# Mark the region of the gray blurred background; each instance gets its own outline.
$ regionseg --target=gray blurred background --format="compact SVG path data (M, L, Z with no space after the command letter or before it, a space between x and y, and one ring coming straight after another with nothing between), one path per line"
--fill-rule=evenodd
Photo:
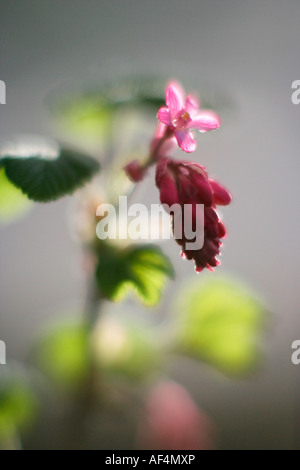
M300 33L300 0L253 0L249 2L241 0L150 0L43 0L0 0L0 78L7 84L7 104L0 109L0 140L14 133L50 133L44 102L49 93L63 82L93 77L113 60L142 70L167 73L170 66L170 76L190 75L196 83L211 85L219 93L230 97L233 111L224 114L222 129L211 137L204 137L199 144L198 159L233 191L234 203L224 213L229 232L223 252L223 265L220 271L229 272L244 279L266 299L273 316L272 325L265 342L266 359L259 372L249 380L229 381L197 365L188 368L179 361L172 366L172 375L186 385L204 409L211 414L220 427L220 448L293 448L297 447L297 408L300 367L291 365L291 342L300 338L299 303L299 187L299 137L300 107L291 103L291 83L300 77L299 55ZM80 275L81 252L70 237L66 212L69 202L68 198L48 206L37 205L29 217L15 224L0 228L0 338L6 342L9 360L23 358L34 335L57 308L83 303L85 280ZM179 281L192 274L192 267L178 261ZM177 251L172 247L174 258L176 263Z

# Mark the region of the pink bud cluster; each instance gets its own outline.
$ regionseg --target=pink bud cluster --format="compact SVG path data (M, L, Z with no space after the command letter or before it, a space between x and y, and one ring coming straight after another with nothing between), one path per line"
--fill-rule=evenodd
M185 245L191 241L183 237L175 240L182 248L182 256L187 259L195 261L196 271L199 272L206 268L211 270L220 264L217 256L220 254L221 240L226 234L225 228L216 210L216 205L227 205L231 202L231 197L229 193L225 188L215 181L209 178L204 168L193 162L177 161L167 158L163 158L157 163L156 172L156 184L160 191L160 197L161 203L170 207L178 203L183 209L185 205L191 205L192 209L192 220L193 226L196 226L196 204L204 204L204 245L202 249L198 250L188 250ZM185 214L184 210L181 214Z

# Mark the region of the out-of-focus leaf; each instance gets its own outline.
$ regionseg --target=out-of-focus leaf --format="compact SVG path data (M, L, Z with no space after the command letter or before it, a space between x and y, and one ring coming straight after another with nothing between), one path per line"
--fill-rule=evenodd
M31 137L27 136L10 142L3 146L0 152L1 161L5 168L6 174L10 181L32 200L40 202L47 202L52 201L71 193L78 188L91 179L94 174L99 171L99 163L89 156L67 149L60 147L57 143L48 141L44 139Z
M14 376L2 376L0 382L0 437L9 438L22 428L30 424L35 415L37 408L37 403L35 395L33 391L27 382Z
M111 129L114 106L98 98L96 100L94 96L86 95L73 97L69 100L63 101L56 112L58 124L65 129L65 131L74 137L79 135L86 140L92 139L98 142L106 141Z
M155 370L159 364L159 352L153 341L153 337L150 336L144 325L131 323L119 320L114 316L104 316L98 323L93 334L93 341L92 339L93 349L97 362L101 368L112 374L120 375L132 379L142 379Z
M125 104L146 106L157 109L164 104L165 80L155 77L137 77L133 78L115 78L106 82L70 96L63 96L57 99L52 97L50 106L54 114L65 116L68 120L73 121L72 111L76 113L82 118L88 119L94 116L97 122L100 116L101 120L108 110L114 111Z
M80 135L84 139L91 139L97 142L102 142L107 140L112 130L112 124L115 113L125 106L137 108L151 109L156 113L159 107L163 105L164 101L164 97L165 81L154 77L136 77L134 78L112 79L86 90L72 94L68 92L58 97L51 96L51 102L50 106L52 113L58 122L67 132L76 136Z
M165 81L157 77L142 77L127 78L125 79L120 78L113 81L103 87L100 93L107 97L111 102L117 105L121 105L125 103L147 106L157 109L164 104Z
M202 285L198 282L181 292L179 319L178 332L178 345L180 351L208 363L226 374L235 375L244 375L255 366L260 355L259 338L263 328L264 309L261 303L241 285L231 280L217 278L207 282Z
M49 328L40 339L35 351L37 364L54 382L63 387L70 388L80 385L84 380L89 371L90 359L89 339L87 326L79 321L66 320Z
M115 301L120 301L127 295L130 290L135 291L145 305L152 306L156 305L159 301L161 297L163 288L168 277L173 278L173 269L169 259L163 254L159 247L147 245L139 246L133 245L123 249L105 244L99 255L99 259L96 273L96 277L101 294L110 300Z
M29 211L32 206L31 200L30 202L27 197L22 194L21 190L15 187L8 179L3 168L0 171L0 222L10 222L15 219L25 214Z

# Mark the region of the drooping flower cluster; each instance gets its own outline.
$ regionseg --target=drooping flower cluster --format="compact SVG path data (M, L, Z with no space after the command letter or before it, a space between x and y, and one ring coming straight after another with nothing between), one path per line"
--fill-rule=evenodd
M218 116L211 111L199 110L197 100L191 95L186 97L179 83L173 82L166 89L166 107L162 107L158 112L159 125L155 136L151 144L149 159L144 166L136 161L130 163L125 170L130 179L135 182L141 181L144 177L149 166L156 163L156 184L160 192L160 199L166 210L176 204L182 208L181 216L185 214L184 207L190 207L193 230L196 226L197 205L202 204L204 208L204 219L202 228L204 232L203 246L199 249L190 249L188 245L189 241L186 237L183 229L181 236L174 235L177 242L182 248L182 256L189 260L194 260L197 273L206 268L212 270L221 263L218 258L222 244L221 239L225 237L226 231L216 209L217 205L225 206L231 203L231 195L224 187L209 177L204 167L194 162L177 161L169 157L171 151L178 144L181 149L188 153L195 151L196 145L192 131L194 129L204 132L216 129L221 125ZM172 219L173 233L176 214L170 210ZM181 224L185 225L184 215Z
M192 240L187 239L183 228L181 237L176 239L177 243L182 247L182 256L187 259L195 261L196 271L199 272L205 268L212 269L220 264L217 256L220 254L221 240L226 234L225 228L218 215L216 209L216 205L227 205L231 202L231 197L227 190L215 181L209 178L204 168L193 162L177 161L166 158L161 158L157 165L156 172L156 184L160 191L160 199L162 204L166 204L169 208L178 203L182 209L180 215L184 217L186 213L183 208L189 205L192 209L192 217L191 217L193 228L197 226L196 221L197 213L196 208L197 204L204 204L204 243L202 248L198 250L191 250L187 248L187 244ZM174 220L176 217L176 212L172 214L173 229L174 231ZM185 225L184 218L181 225Z

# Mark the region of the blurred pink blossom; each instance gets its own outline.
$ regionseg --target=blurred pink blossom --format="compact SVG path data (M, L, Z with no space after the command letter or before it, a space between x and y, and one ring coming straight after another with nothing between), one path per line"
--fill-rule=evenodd
M177 383L170 381L164 381L159 383L151 390L146 403L146 417L141 427L139 435L139 444L141 448L152 450L212 450L214 447L214 427L209 418L199 409L185 389Z

